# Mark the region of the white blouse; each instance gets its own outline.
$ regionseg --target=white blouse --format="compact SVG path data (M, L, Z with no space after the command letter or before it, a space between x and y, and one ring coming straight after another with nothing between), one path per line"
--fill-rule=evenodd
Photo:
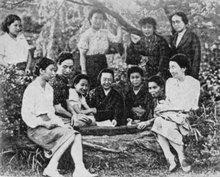
M170 104L171 109L182 110L188 111L192 109L194 110L198 108L198 104L200 92L200 82L192 77L190 76L186 76L184 81L182 82L178 81L177 79L171 78L167 80L166 85L166 101L168 101L169 106Z
M9 35L10 34L6 33L0 37L0 55L3 55L4 59L5 62L9 64L16 64L18 63L27 61L28 55L28 51L30 48L30 47L27 42L24 35L22 34L18 36L17 37L16 39L12 39Z
M75 89L69 89L69 101L72 106L77 105L78 105L80 110L82 109L82 105L85 109L87 106L86 100L84 96L79 96L79 95L76 91Z
M47 114L47 116L52 120L50 121L59 125L64 125L62 121L59 117L55 115L55 109L53 105L53 89L47 82L44 90L40 84L39 78L36 78L33 82L29 84L24 93L23 97L21 114L24 121L29 127L34 128L40 125L45 121L38 117L40 115Z
M84 32L80 38L80 40L78 44L78 48L87 51L86 55L104 54L106 53L109 47L109 41L113 42L117 42L117 37L110 32L106 29L101 29L97 31L91 28L90 28Z

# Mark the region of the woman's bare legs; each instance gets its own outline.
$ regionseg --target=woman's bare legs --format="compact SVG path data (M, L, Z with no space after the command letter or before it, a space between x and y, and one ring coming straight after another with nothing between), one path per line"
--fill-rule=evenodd
M53 176L59 176L59 174L57 170L58 165L58 161L59 161L61 157L67 149L73 142L75 138L76 135L72 135L59 149L55 152L51 158L51 160L50 160L48 165L47 166L44 171L44 175Z
M170 150L170 145L167 139L164 137L160 135L157 135L157 140L161 147L163 151L166 158L170 164L169 169L169 171L173 171L175 169L176 165L174 158L175 158L175 157Z

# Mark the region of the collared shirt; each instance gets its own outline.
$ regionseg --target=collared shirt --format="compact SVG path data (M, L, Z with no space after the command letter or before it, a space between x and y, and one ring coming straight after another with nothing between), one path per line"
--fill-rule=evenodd
M78 44L78 48L81 49L85 50L87 51L86 55L104 54L106 53L109 47L109 41L113 42L117 42L116 37L115 35L114 35L106 29L101 29L97 31L91 28L88 29L88 30L84 32L80 38L80 40Z
M40 125L45 121L39 117L37 116L46 114L53 122L60 123L62 122L60 118L55 115L55 109L53 105L53 89L47 82L44 89L42 87L40 83L39 78L36 78L33 82L29 84L24 93L23 97L21 113L24 121L29 127L34 128Z
M22 34L21 34L15 39L11 38L8 33L6 33L0 37L0 55L3 55L4 58L3 58L6 63L11 64L16 64L18 63L27 61L28 55L28 51L30 48L30 47L27 42L24 35Z
M182 31L183 32L178 33L176 43L176 48L178 46L182 38L186 31L186 29Z

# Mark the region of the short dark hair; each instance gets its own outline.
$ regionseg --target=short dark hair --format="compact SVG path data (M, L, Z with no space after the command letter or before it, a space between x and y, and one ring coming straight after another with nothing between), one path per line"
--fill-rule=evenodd
M189 60L187 56L185 54L179 53L177 54L175 54L175 55L171 57L170 61L173 61L177 63L180 67L181 68L186 68L185 74L189 74L188 73L190 70Z
M98 75L97 80L99 82L100 82L102 74L103 73L110 73L112 75L113 79L114 82L114 71L108 68L105 68L101 70Z
M92 17L95 13L98 13L103 15L103 19L106 20L107 20L107 17L104 11L98 8L95 8L91 9L91 10L88 15L88 20L90 21Z
M172 21L172 17L176 15L180 17L181 17L182 21L187 25L189 21L185 13L183 12L177 12L173 13L170 17L170 21Z
M58 55L57 62L59 65L62 64L63 61L71 59L73 62L74 63L75 62L73 58L73 54L68 52L62 52Z
M140 19L138 23L141 27L147 24L149 24L153 26L154 30L156 30L156 28L157 24L155 19L151 17L146 17L141 19Z
M8 26L9 26L16 21L20 21L21 23L21 18L18 16L14 14L11 14L7 16L2 23L1 26L2 31L5 32L9 33L9 31Z
M40 69L45 70L49 65L53 64L54 66L55 62L54 61L48 58L44 57L42 58L38 61L39 62L35 64L34 73L34 75L39 76L40 74Z
M134 66L130 68L129 68L127 72L127 76L130 81L130 75L133 73L138 73L143 77L144 76L144 72L143 71L140 67Z
M147 82L150 83L151 82L155 82L159 87L164 88L165 88L165 83L164 79L160 76L158 76L154 75L156 76L151 76L148 80Z
M72 84L73 89L75 86L74 85L79 83L80 81L80 80L84 79L88 81L88 82L90 86L90 80L88 76L84 74L79 74L75 76L73 80L73 86Z

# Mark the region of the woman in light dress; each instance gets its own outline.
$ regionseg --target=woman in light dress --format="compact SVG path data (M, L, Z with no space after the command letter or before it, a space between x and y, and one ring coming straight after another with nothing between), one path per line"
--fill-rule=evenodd
M178 158L182 168L185 172L189 172L191 170L191 166L187 162L184 152L184 146L183 137L190 131L190 126L187 120L189 111L192 110L196 110L198 107L198 103L200 92L200 82L191 76L186 75L189 68L188 60L186 56L182 54L176 54L170 59L169 66L172 77L167 80L166 85L165 92L166 98L164 102L160 102L155 109L155 115L154 113L155 120L152 129L157 135L157 139L160 145L169 164L169 171L173 171L177 165L175 161L175 157L170 150L171 145L176 151L178 155Z

